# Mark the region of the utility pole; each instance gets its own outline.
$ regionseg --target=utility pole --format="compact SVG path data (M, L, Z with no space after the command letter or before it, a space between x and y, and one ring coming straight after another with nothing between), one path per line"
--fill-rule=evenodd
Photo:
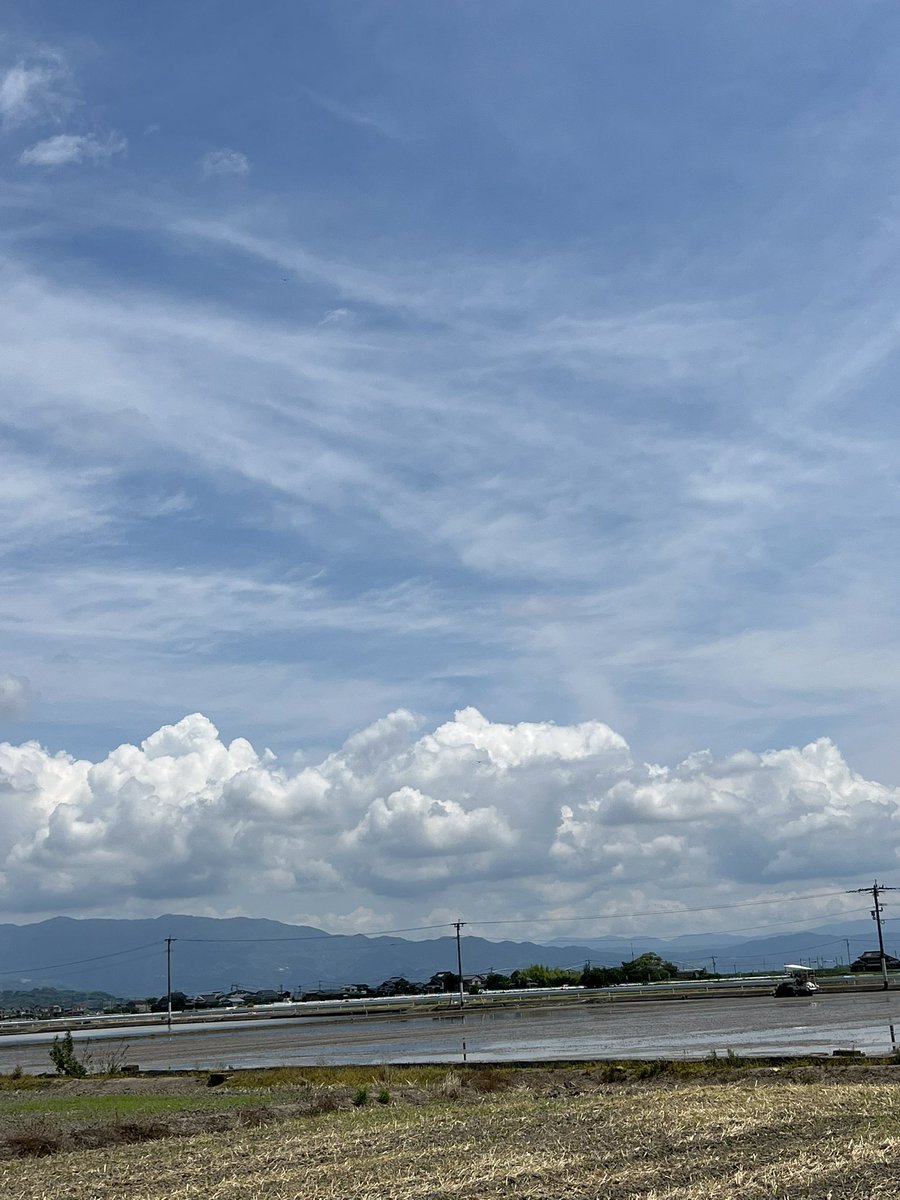
M881 915L883 907L880 898L881 892L888 890L900 890L895 887L888 887L878 884L876 879L870 888L854 889L858 893L871 893L874 905L870 915L876 921L878 936L880 960L883 984L883 990L887 991L889 987L883 937Z
M166 939L167 975L167 1029L171 1033L172 1021L172 986L171 963L171 951L172 943L175 939L168 937Z
M846 949L847 955L847 965L849 970L850 965L851 961L850 946L850 942L849 938L845 938Z
M464 987L461 948L461 929L465 922L458 920L454 923L456 932L457 957L459 986L459 1001L460 1011L462 1012L464 1005Z

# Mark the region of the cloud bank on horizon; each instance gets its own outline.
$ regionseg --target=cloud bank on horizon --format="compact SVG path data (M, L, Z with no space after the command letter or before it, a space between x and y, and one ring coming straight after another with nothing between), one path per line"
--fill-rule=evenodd
M742 894L891 870L900 700L900 411L896 405L900 10L893 0L618 4L500 0L485 6L274 0L263 13L235 0L214 7L12 0L0 41L0 739L5 739L8 902L27 912L157 909L179 895L216 905L250 903L245 860L289 913L362 923L417 909L403 886L434 882L434 910L464 908L449 879L497 879L492 910L607 902L607 884L633 909L643 895ZM464 760L474 713L557 748L508 762ZM410 711L431 731L470 730L424 775ZM196 756L154 754L149 729L198 738ZM372 770L342 764L369 738Z
M759 754L746 751L720 760L701 752L670 769L635 761L624 739L604 724L494 723L470 707L430 732L408 711L398 710L359 732L319 763L285 767L240 737L226 744L208 718L196 713L94 763L48 752L36 743L0 744L0 787L11 815L0 836L0 909L24 918L67 910L121 916L185 909L223 915L242 911L354 933L441 923L463 915L473 931L501 937L520 932L502 921L530 923L537 933L626 933L647 925L633 914L654 911L653 932L734 927L734 905L749 904L739 923L744 928L865 911L865 900L841 894L841 883L858 884L874 868L896 867L900 793L852 773L831 741Z

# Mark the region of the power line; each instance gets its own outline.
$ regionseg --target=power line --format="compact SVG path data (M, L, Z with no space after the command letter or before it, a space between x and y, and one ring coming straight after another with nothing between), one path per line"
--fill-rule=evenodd
M702 932L693 936L710 938L737 933L760 931L764 931L781 927L797 927L797 918L788 918L780 921L771 921L761 924ZM851 908L843 909L829 914L829 919L850 915L860 911L857 905Z
M579 916L496 919L468 922L470 927L490 927L549 923L558 924L588 921L609 921L640 917L679 916L689 913L711 912L827 898L839 895L848 896L847 888L839 891L820 892L790 897L777 897L678 909L636 910L630 913L614 912ZM182 942L194 944L265 944L317 942L343 937L362 936L368 938L455 929L458 941L463 921L449 921L435 924L369 931L352 935L322 933L297 936L270 938L178 938ZM75 960L36 966L1 970L0 976L35 974L67 967L77 967L118 958L149 949L164 949L169 958L173 937L114 952ZM745 930L770 928L774 925L792 925L794 921L786 920L762 926L758 925L729 930L719 930L705 936L713 937ZM848 909L830 916L840 916L856 910ZM857 889L862 892L871 892L873 888Z
M331 940L335 938L357 936L372 937L396 935L412 932L421 932L442 929L449 929L454 927L455 922L445 922L439 924L395 929L371 931L352 935L327 933L295 937L259 938L225 938L221 939L207 938L179 938L178 941L200 944L253 943L260 944L315 941L322 940Z
M746 907L798 902L847 894L846 888L837 891L823 892L799 896L762 899L724 904L674 909L637 910L626 913L620 912L604 913L581 916L564 916L509 919L499 919L471 922L470 924L481 926L574 922L578 921L623 920L637 917L660 916L679 917L687 913L727 910Z
M63 967L76 966L110 959L158 946L159 942L156 941L132 948L92 957L41 966L11 969L0 971L0 975L31 974Z
M797 927L797 918L788 918L779 921L770 921L763 924L702 931L691 936L698 938L707 938L711 941L717 937L725 936L736 933L759 931L763 933L767 930L783 927ZM617 934L608 934L609 938L617 938L622 941L633 941L642 937L654 937L661 941L668 940L654 935L633 935L625 936ZM829 914L829 919L847 916L860 911L859 907L855 905L850 908L838 910ZM900 920L900 916L896 918L883 918L883 920ZM557 935L557 942L560 938L569 935ZM571 937L578 937L576 933ZM478 921L471 924L480 924Z
M726 956L743 963L766 960L773 957L772 951L765 953L741 953L742 946L726 947ZM833 937L790 950L794 954L801 954L846 942L844 937ZM662 956L677 964L684 965L689 964L697 960L712 957L709 955L694 955L684 952L676 958L666 953L665 945L657 948ZM614 947L587 947L593 950L597 955L604 956L614 952ZM567 964L555 964L553 969L575 969L582 964L571 962ZM508 974L511 969L507 968L503 972ZM721 950L715 957L722 957ZM657 953L656 949L648 953ZM515 969L525 969L524 966Z
M678 909L637 910L628 914L620 912L594 914L581 916L518 918L486 920L467 922L472 927L550 923L566 923L654 916L679 916L686 913L716 911L824 898L847 894L846 889L785 898L781 897ZM246 943L287 943L326 940L336 937L351 936L377 937L455 928L456 922L449 921L432 925L368 931L353 935L325 933L310 935L270 938L178 938L179 941L201 944Z

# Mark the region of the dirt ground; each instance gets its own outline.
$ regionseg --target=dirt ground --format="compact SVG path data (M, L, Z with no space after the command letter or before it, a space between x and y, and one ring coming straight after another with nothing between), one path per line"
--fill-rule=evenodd
M854 1078L852 1069L840 1078L742 1077L717 1082L656 1080L619 1084L554 1078L498 1091L476 1092L448 1076L428 1104L367 1104L284 1118L263 1113L212 1132L197 1128L138 1144L119 1143L0 1163L0 1189L19 1200L145 1200L167 1195L242 1200L376 1200L494 1200L511 1197L533 1200L768 1200L855 1200L900 1196L900 1092L892 1076Z
M16 1090L11 1080L0 1094L0 1130L6 1160L0 1162L0 1191L21 1200L144 1200L163 1195L278 1200L375 1200L523 1197L546 1200L715 1200L719 1198L843 1200L900 1195L900 1065L867 1062L739 1065L723 1062L692 1072L644 1063L525 1069L493 1068L322 1072L309 1078L296 1073L239 1072L226 1078L201 1074L109 1079L52 1079Z

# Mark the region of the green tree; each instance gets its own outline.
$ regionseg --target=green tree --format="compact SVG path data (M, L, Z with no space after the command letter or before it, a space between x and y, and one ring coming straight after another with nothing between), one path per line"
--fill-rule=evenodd
M677 974L678 969L676 965L651 952L647 952L628 962L622 962L622 969L625 981L639 983L660 981L672 978Z
M567 985L577 985L580 981L580 972L566 968L546 966L542 964L533 964L525 968L514 971L510 977L516 987L528 986L528 982L541 987L557 987Z
M581 974L580 981L584 987L609 987L625 982L625 975L622 968L593 966L587 963Z

